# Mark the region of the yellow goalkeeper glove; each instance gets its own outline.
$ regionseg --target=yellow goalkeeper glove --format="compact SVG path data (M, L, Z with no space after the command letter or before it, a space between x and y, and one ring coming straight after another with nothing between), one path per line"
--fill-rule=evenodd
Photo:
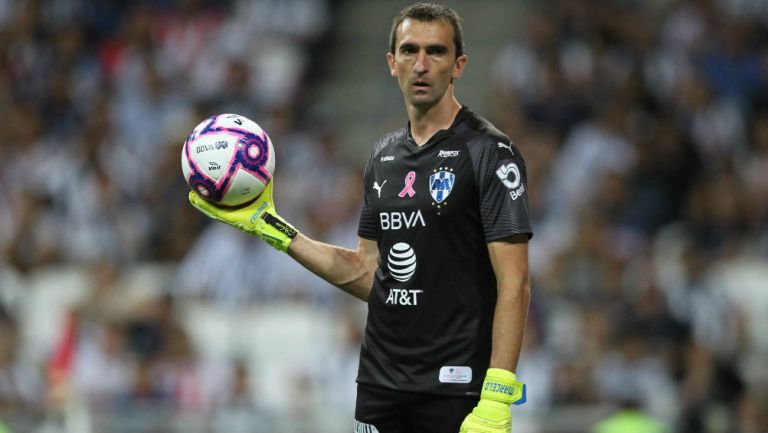
M511 421L510 404L520 405L526 401L525 384L516 380L515 374L507 370L489 367L483 384L479 403L465 419L460 428L460 433L511 433Z
M298 231L275 212L273 196L273 181L270 180L259 198L247 206L234 209L221 208L207 202L194 192L190 190L189 201L193 206L209 217L227 224L252 235L257 236L278 250L285 252Z

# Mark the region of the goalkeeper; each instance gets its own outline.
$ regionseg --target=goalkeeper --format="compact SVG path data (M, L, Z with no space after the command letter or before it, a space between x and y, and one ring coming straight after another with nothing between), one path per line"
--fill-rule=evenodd
M304 236L277 214L272 198L273 181L255 203L235 211L214 208L190 192L190 202L207 215L263 239L321 277L368 304L369 311L360 358L354 432L405 433L503 433L511 431L511 405L525 402L525 387L515 374L522 344L530 296L528 247L531 231L524 159L508 137L467 107L459 104L453 90L467 63L459 18L453 10L436 4L416 4L407 7L394 19L386 58L391 76L395 78L403 95L408 121L405 127L382 137L375 143L364 172L364 198L358 230L359 240L356 251L325 244Z

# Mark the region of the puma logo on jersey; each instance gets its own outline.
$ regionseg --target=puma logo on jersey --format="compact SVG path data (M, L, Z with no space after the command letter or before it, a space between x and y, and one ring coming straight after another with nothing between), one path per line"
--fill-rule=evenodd
M394 160L395 157L393 155L391 156L382 156L380 159L381 162L385 162Z
M374 182L373 187L377 192L378 199L379 198L381 198L381 190L386 182L388 181L386 180L384 180L384 181L380 186L377 181Z
M398 230L402 228L408 229L419 226L426 227L425 221L421 212L420 210L407 214L404 212L380 212L380 225L382 230Z
M508 145L501 142L498 142L498 147L508 149L513 156L514 154L514 152L511 146L512 145Z

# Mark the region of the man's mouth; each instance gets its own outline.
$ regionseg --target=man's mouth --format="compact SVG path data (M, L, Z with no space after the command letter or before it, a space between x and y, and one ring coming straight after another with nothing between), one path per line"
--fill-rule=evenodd
M427 90L430 86L427 82L419 80L415 81L412 85L413 86L415 90Z

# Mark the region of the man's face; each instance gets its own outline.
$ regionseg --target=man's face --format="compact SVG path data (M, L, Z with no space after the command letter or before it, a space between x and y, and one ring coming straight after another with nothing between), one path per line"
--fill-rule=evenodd
M457 58L453 38L453 27L445 20L421 21L405 18L396 33L395 53L386 53L391 75L396 78L407 103L420 108L429 108L442 100L453 80L460 77L467 60L465 54Z

